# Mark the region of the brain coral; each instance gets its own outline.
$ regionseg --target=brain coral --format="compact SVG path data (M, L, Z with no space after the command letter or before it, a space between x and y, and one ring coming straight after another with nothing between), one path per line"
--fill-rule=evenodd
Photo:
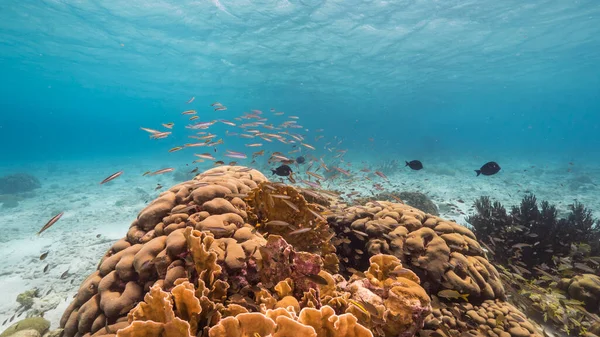
M330 197L321 197L315 192L268 181L260 172L237 166L225 166L206 171L190 181L179 184L164 192L140 212L123 239L116 242L101 260L96 271L83 282L76 296L62 317L63 336L249 336L254 337L302 335L315 336L405 336L437 333L449 329L461 332L478 331L488 336L509 336L493 329L501 329L513 336L534 335L527 322L518 311L502 302L503 290L496 271L489 263L474 236L468 229L402 204L372 201L364 206L340 207ZM450 289L465 293L479 302L472 304L449 303L432 311L430 294L443 289ZM340 260L342 270L349 278L337 274ZM490 326L494 318L503 328Z

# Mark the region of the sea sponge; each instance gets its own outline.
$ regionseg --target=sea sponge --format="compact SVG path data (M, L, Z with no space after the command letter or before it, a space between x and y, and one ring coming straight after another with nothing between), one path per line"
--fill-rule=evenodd
M460 225L423 212L407 205L383 201L374 201L361 206L355 206L343 208L328 216L328 220L338 236L333 240L342 261L351 264L354 269L367 268L369 257L380 253L393 255L399 258L404 266L414 271L423 282L428 292L435 293L443 289L450 289L468 294L470 299L477 299L481 300L503 298L504 292L497 269L490 264L472 232L468 229ZM343 264L344 269L348 268Z

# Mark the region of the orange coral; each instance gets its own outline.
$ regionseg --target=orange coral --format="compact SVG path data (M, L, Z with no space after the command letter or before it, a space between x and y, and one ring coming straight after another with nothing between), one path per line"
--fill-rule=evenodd
M259 228L261 232L280 235L297 250L321 254L326 262L324 268L336 273L338 266L338 262L334 246L328 241L333 235L326 221L319 215L320 207L315 204L309 204L300 192L293 187L277 183L264 182L259 184L257 188L252 191L248 197L249 212L250 222ZM269 221L282 221L290 226L266 226ZM293 232L304 229L308 230L299 234Z
M425 213L407 205L383 201L368 202L365 206L356 206L344 208L328 218L339 236L334 240L339 254L343 256L342 260L360 268L367 265L368 257L377 254L392 254L400 259L403 264L417 273L428 285L426 290L435 293L442 289L450 289L469 294L469 298L485 300L504 297L504 290L497 270L490 264L472 232L463 226Z
M281 308L274 310L267 310L266 314L256 313L247 313L225 318L209 330L209 337L265 336L282 337L300 336L313 337L332 337L336 336L359 337L369 337L373 334L366 328L357 323L356 317L349 314L337 315L331 307L325 306L320 309L308 308L302 309L297 317L294 313Z

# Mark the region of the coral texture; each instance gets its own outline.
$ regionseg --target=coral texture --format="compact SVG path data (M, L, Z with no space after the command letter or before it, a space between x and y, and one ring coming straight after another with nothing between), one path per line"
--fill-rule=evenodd
M164 192L140 212L124 238L116 242L101 260L96 271L85 280L61 320L65 336L255 336L412 336L423 332L423 325L439 329L454 329L463 332L473 327L433 326L430 294L443 290L453 290L462 296L469 296L482 307L491 303L502 307L503 288L494 267L489 264L474 236L468 229L399 203L372 202L356 207L341 207L331 196L268 181L259 171L227 165L204 172L191 181L179 184ZM511 319L502 328L517 331ZM518 328L528 329L525 319ZM476 312L480 308L469 303ZM492 331L481 326L482 332Z
M366 266L369 257L380 253L393 255L399 258L402 264L414 271L420 277L428 293L435 293L444 289L455 290L462 294L468 294L469 299L480 300L503 298L504 292L497 270L488 261L474 234L469 229L457 224L423 212L407 205L382 201L374 201L362 206L355 206L339 209L327 218L337 233L334 243L346 269Z

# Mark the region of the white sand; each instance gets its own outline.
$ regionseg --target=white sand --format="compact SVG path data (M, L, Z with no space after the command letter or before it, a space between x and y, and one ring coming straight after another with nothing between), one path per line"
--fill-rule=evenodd
M19 306L15 299L20 292L36 288L40 291L32 309L50 309L45 315L55 328L63 312L85 277L94 271L100 259L112 243L124 236L130 224L147 202L156 197L160 191L155 191L156 184L160 183L166 188L174 185L173 174L153 177L141 177L145 170L164 168L150 162L121 166L116 159L110 162L86 163L58 163L55 168L45 165L24 171L42 178L42 188L37 190L35 197L21 201L17 208L6 209L0 208L0 222L2 229L0 252L2 259L0 266L0 324L13 315ZM441 216L465 224L465 217L477 196L488 195L508 206L519 203L526 190L535 193L539 200L547 200L557 205L560 211L566 211L567 205L576 199L595 210L595 215L600 218L600 194L596 183L600 183L600 169L572 167L564 163L554 163L535 168L533 163L501 163L503 170L495 176L475 176L473 166L457 161L439 165L426 164L423 171L412 171L404 167L389 175L390 183L370 173L371 182L357 179L336 183L331 187L350 192L353 187L364 196L369 196L374 182L380 182L388 191L420 191L431 197L440 209ZM34 234L54 215L61 211L65 212L63 218L39 237ZM100 186L98 182L117 170L124 170L125 174L112 183ZM12 168L0 170L0 175L19 171ZM45 261L39 261L39 256L48 250L49 254ZM363 167L355 164L350 170L357 172ZM47 264L51 265L46 273L42 271ZM0 331L4 330L10 323L0 326ZM65 279L59 278L68 269ZM592 183L585 182L589 177Z

